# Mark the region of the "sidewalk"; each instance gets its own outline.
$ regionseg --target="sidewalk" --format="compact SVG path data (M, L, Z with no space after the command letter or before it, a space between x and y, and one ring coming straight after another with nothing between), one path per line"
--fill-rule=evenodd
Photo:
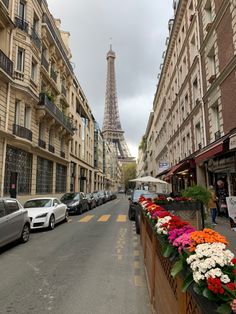
M231 230L229 219L222 217L216 217L217 225L213 227L209 224L212 229L214 228L214 230L225 236L229 242L230 246L229 244L230 251L231 249L236 256L236 232Z

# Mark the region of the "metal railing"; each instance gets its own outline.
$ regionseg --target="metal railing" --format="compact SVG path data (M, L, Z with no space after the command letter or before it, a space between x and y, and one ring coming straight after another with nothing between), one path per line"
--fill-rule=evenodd
M56 82L57 82L57 74L51 67L51 70L50 75L52 79Z
M63 48L59 38L52 25L47 15L44 12L43 17L43 23L46 23L49 29L53 36L60 51L64 58L67 65L73 74L73 69L71 64L66 54L66 53Z
M59 110L59 108L51 101L49 99L45 93L41 93L40 96L40 98L39 105L44 106L47 108L47 109L55 119L59 122L72 134L74 133L74 128L70 118L66 116L65 116L63 112Z
M67 92L65 86L62 84L61 87L61 92L66 98Z
M44 55L42 55L41 59L41 63L46 70L49 71L49 63Z
M32 131L24 127L17 124L13 124L13 134L14 134L19 137L24 138L30 141L32 141Z
M31 28L31 38L34 43L39 50L41 49L41 39L40 39L38 34L34 28Z
M29 25L29 23L25 20L20 17L16 16L15 19L15 23L16 27L22 30L27 33L28 33Z
M4 53L0 48L0 68L4 70L8 75L12 77L13 73L13 63Z
M54 146L53 146L49 144L48 146L48 150L53 153L55 152L55 150Z
M9 7L9 0L2 0L3 3L8 10Z
M38 146L44 149L46 148L46 142L43 140L39 138L38 141Z

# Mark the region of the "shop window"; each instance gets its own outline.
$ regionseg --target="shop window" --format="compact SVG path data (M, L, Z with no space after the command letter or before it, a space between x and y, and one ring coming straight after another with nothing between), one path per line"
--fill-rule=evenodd
M39 157L37 159L37 168L36 187L36 193L52 193L53 183L53 162L43 158Z
M67 170L66 166L59 164L57 164L56 167L56 193L62 193L66 192L66 186Z

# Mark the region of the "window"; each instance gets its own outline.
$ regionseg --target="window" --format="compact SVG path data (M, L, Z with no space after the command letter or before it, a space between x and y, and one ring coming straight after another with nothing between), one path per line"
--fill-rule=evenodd
M54 144L54 132L52 128L51 128L49 132L49 145L53 146Z
M63 137L61 140L61 152L65 152L65 141Z
M17 53L17 68L16 66L17 71L22 72L24 72L24 57L25 53L24 49L23 49L19 47L18 46Z
M25 8L26 10L25 2L21 0L20 0L19 7L19 16L23 21L25 19L25 15L26 11Z
M31 120L31 108L26 106L25 108L24 117L24 127L28 129L30 129L31 123L30 124Z
M66 166L59 164L57 164L56 167L56 194L57 192L61 193L66 192L66 186L67 170Z
M53 162L43 158L39 157L37 159L37 168L36 187L36 193L52 193L53 179Z
M4 201L5 207L5 214L8 215L13 213L19 210L19 206L17 202L18 201L8 199Z
M39 25L39 19L35 13L34 15L32 28L34 32L38 33Z
M202 148L201 137L201 125L199 121L195 126L195 140L196 150L200 149Z
M207 23L211 23L213 20L212 7L211 0L207 0L204 8L205 12L206 21Z
M31 78L35 83L37 79L37 64L35 60L33 59L32 58L31 67Z
M16 100L15 103L15 113L14 120L14 124L20 125L20 109L21 105L19 100Z
M220 115L219 108L218 104L216 104L212 106L212 129L214 136L213 135L213 140L215 140L219 138L220 136Z
M0 201L0 218L5 216L5 210L3 201Z
M209 70L208 68L210 78L209 81L210 83L210 79L214 76L216 75L216 59L214 47L212 47L212 48L208 54L207 58L208 64Z
M39 139L44 140L45 136L45 128L43 124L44 123L39 123Z

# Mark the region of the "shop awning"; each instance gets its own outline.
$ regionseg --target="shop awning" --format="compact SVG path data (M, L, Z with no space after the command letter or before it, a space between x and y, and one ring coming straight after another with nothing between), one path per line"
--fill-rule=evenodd
M195 160L196 163L199 163L204 161L215 156L216 155L222 152L224 148L224 140L222 139L221 141L214 145L210 145L203 149L203 150L200 154L196 155Z
M182 162L176 165L171 167L171 168L166 175L165 174L164 180L168 180L166 181L170 180L171 176L179 169L182 167L185 162L185 161Z

